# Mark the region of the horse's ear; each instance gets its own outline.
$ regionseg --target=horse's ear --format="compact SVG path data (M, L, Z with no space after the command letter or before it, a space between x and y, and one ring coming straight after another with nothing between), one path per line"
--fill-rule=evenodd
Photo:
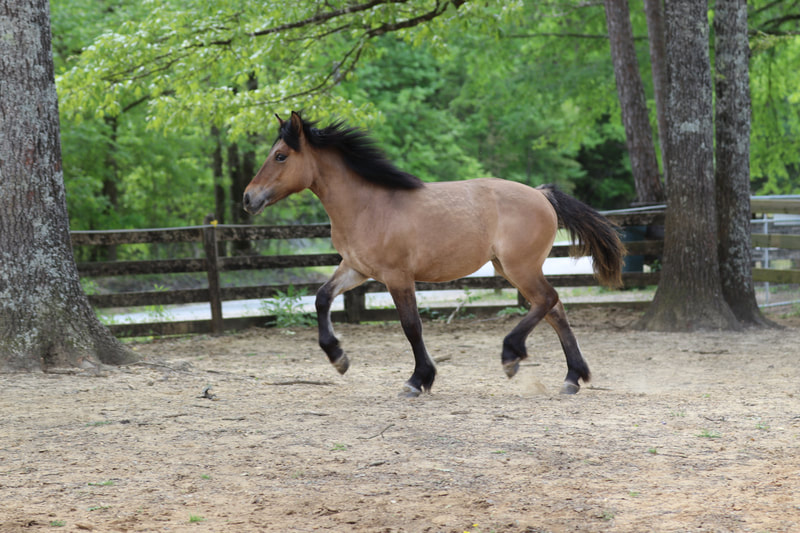
M282 126L284 125L285 121L276 113L275 112L275 116L279 122L279 125Z
M303 138L303 122L301 116L296 111L292 111L290 120L291 122L291 128L298 138Z

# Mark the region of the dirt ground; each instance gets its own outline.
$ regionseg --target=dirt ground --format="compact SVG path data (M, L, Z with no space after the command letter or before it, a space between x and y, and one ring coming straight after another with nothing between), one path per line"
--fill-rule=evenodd
M198 337L164 340L135 346L148 362L99 372L0 376L0 531L153 531L274 532L304 531L369 532L753 531L800 532L800 320L783 330L736 333L662 334L631 331L635 313L594 309L569 312L595 378L573 398L557 394L567 369L556 336L548 326L538 327L528 343L531 356L514 379L506 379L499 361L501 339L516 321L511 318L425 323L426 341L440 371L433 392L411 400L397 395L413 368L412 356L398 324L336 326L351 361L349 373L339 377L318 348L314 329L276 330L255 329L220 338Z

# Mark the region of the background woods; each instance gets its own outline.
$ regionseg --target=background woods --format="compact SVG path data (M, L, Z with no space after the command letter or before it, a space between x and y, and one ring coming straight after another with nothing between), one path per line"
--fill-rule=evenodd
M650 60L653 37L642 2L561 2L553 3L387 2L296 2L293 7L224 0L188 5L182 2L53 1L54 46L62 113L66 181L72 229L179 225L211 209L210 198L216 198L218 218L229 222L242 220L238 202L242 178L273 141L272 113L303 108L308 116L326 121L334 115L370 128L398 165L428 180L469 178L489 174L533 184L555 182L599 208L627 207L632 202L662 199L657 172L664 174L653 73L664 66ZM749 7L750 75L753 87L752 186L753 193L789 193L797 190L799 120L794 95L798 86L792 60L798 53L797 17L790 17L791 3L752 2ZM324 220L316 203L300 198L272 210L258 222ZM621 108L616 87L632 101ZM640 166L647 177L637 186L634 179ZM634 123L620 110L637 109Z

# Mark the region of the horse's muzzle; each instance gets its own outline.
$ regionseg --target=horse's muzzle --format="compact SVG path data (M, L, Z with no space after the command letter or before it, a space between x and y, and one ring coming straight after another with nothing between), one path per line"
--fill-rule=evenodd
M243 207L246 212L255 215L259 214L269 203L269 199L270 195L266 192L254 193L250 191L246 191L243 196Z

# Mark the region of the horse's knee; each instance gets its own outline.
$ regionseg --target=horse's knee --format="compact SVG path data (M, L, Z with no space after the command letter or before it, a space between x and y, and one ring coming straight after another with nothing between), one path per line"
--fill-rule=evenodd
M557 291L553 287L548 284L547 288L542 291L540 298L540 302L536 302L545 310L545 314L550 313L557 305L559 301L559 296Z
M315 303L315 307L318 313L323 312L327 312L328 309L330 309L333 299L332 295L329 291L325 290L324 286L316 293Z

